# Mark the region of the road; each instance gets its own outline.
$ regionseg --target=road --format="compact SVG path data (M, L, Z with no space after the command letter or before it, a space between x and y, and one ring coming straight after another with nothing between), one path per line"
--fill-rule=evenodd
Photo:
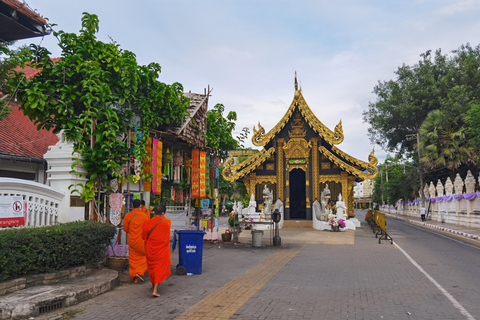
M283 229L282 247L253 248L249 246L206 242L204 248L203 273L195 276L180 276L173 274L159 288L160 298L152 299L148 281L139 285L125 284L108 293L70 308L81 312L74 315L74 319L269 319L363 319L433 319L480 319L480 279L477 275L480 264L479 248L471 244L396 220L388 219L388 230L394 240L394 244L384 241L380 244L365 223L355 231L333 233L326 231L313 232L301 242L298 237L287 238L288 231ZM178 253L174 252L172 259L173 267L178 261ZM53 319L54 314L40 316L36 319ZM363 222L364 212L357 212L357 218Z

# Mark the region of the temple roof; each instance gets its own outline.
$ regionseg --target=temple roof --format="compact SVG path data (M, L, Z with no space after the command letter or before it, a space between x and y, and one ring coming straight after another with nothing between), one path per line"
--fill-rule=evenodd
M252 137L252 143L256 146L265 146L284 128L296 110L300 111L307 124L326 141L330 144L340 144L344 139L343 130L341 122L341 119L333 132L320 121L311 110L306 102L300 89L298 89L297 80L295 75L295 96L289 108L283 117L275 126L275 127L266 134L264 129L259 122L257 131L255 127L253 129L254 133Z
M258 131L254 126L254 134L251 141L254 145L264 147L272 141L281 131L293 116L296 111L300 112L308 126L322 138L326 143L326 145L319 145L318 150L322 155L344 171L356 177L361 180L375 178L378 172L376 167L378 161L374 154L374 150L370 153L368 162L364 162L349 155L335 146L344 140L342 125L340 121L333 131L326 127L315 115L309 107L305 100L301 91L298 87L296 75L295 76L295 96L288 110L279 122L266 135L264 129L259 122ZM260 152L249 158L241 163L235 165L232 154L225 164L225 168L222 173L225 180L230 181L234 181L246 176L255 170L271 156L275 153L275 148L272 147L267 150L265 148Z

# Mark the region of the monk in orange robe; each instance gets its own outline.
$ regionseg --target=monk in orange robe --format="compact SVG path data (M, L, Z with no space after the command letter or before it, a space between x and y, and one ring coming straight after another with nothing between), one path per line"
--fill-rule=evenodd
M141 200L141 210L146 214L149 219L151 218L151 214L150 210L147 209L146 205L145 200Z
M133 210L125 215L123 228L128 234L129 258L129 273L132 280L137 283L139 279L144 282L143 276L147 269L145 245L142 235L144 223L150 219L146 215L140 208L142 202L136 198L133 202Z
M152 294L155 298L160 296L157 291L159 284L165 280L171 273L170 267L172 263L170 259L172 255L170 249L171 220L164 216L166 209L164 205L159 205L154 208L154 217L146 222L144 224L142 236L145 242L148 272L152 286L153 292Z

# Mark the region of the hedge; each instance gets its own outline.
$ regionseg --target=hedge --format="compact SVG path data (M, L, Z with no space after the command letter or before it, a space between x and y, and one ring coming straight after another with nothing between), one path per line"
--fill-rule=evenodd
M0 281L33 274L52 272L89 263L96 264L103 260L107 246L111 243L116 231L115 227L111 225L89 221L80 221L44 227L0 230Z

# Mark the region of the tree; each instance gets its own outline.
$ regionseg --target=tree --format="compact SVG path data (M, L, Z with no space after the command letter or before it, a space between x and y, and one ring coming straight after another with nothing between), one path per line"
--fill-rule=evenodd
M152 63L147 66L138 66L135 55L131 52L121 49L115 42L107 44L97 40L95 36L99 27L99 21L96 15L84 13L82 19L82 28L79 35L62 31L53 33L59 40L59 45L62 50L61 58L54 62L49 56L50 52L46 48L31 45L32 54L26 62L42 71L30 80L25 78L23 72L17 72L8 79L8 87L11 94L15 94L25 114L40 128L57 132L64 129L67 138L74 142L75 151L84 159L77 158L76 163L82 162L88 174L89 181L83 186L82 196L87 202L93 198L95 189L106 185L109 175L122 176L122 166L128 158L146 159L145 148L151 127L184 121L188 100L182 96L183 89L180 84L167 85L157 80L161 69L158 64ZM140 133L137 137L133 150L127 147L125 132L135 127Z
M408 134L417 133L429 113L434 110L444 110L450 119L466 113L474 106L480 104L480 91L478 87L480 80L480 46L472 47L467 44L454 51L451 57L442 54L440 48L433 56L431 50L420 55L422 59L416 64L412 66L402 65L395 73L398 77L394 80L379 82L373 91L377 96L377 101L369 103L368 110L363 111L363 120L372 126L368 129L371 141L382 146L388 151L393 152L405 153L410 157L415 151L415 142L404 138Z
M477 153L472 142L468 137L466 128L462 116L452 119L448 117L445 110L433 110L427 117L422 124L420 131L420 140L421 160L426 167L431 169L441 167L446 167L452 172L463 164L474 163L477 157Z
M235 122L237 119L237 113L231 110L225 118L223 115L225 108L223 104L216 104L212 109L207 111L207 122L206 145L219 152L220 158L225 159L227 156L229 151L237 149L239 146L239 142L234 138L232 134L235 127Z
M471 138L471 142L476 150L480 150L480 104L473 107L468 111L466 116L465 119L467 126L468 134L469 134ZM477 158L478 161L480 158Z
M379 166L379 175L375 178L374 191L374 195L373 202L380 203L384 202L390 205L394 205L398 200L403 199L411 200L415 198L416 193L419 189L420 185L418 179L417 168L413 166L410 162L403 163L399 163L400 159L396 158L387 158L383 164Z

